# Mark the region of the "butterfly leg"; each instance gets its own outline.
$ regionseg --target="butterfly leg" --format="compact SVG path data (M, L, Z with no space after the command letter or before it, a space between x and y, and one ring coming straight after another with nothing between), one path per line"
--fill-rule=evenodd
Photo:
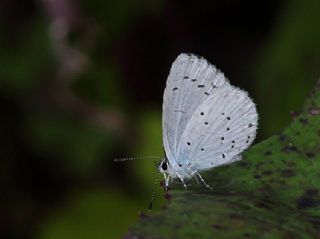
M190 176L194 178L195 178L196 181L199 186L200 183L198 179L197 175L195 171L190 172L189 170L191 169L189 168L188 167L187 171Z
M196 173L196 174L200 179L205 186L211 190L213 190L213 188L209 185L207 184L198 171L195 170L194 173Z
M168 176L164 173L165 186L165 190L167 191L169 187L169 182L170 178L169 174Z
M195 177L194 177L198 185L201 183L199 181L196 174Z
M179 173L177 171L176 173L177 175L183 184L185 188L186 190L187 188L187 187L183 179Z

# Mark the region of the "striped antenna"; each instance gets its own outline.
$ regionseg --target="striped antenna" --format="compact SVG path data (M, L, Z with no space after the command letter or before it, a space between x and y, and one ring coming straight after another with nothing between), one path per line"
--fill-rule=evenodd
M144 159L161 159L161 157L157 156L146 156L142 157L133 157L121 158L117 158L112 161L116 162L121 162L128 161Z

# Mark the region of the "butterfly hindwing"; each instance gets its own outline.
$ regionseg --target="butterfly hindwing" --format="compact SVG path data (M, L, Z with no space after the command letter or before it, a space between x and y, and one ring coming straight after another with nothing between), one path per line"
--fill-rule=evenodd
M258 117L254 103L249 97L246 92L235 87L223 88L218 89L201 104L194 112L179 142L177 157L180 164L188 164L198 170L205 169L233 162L240 159L239 154L248 147L254 140L256 133Z

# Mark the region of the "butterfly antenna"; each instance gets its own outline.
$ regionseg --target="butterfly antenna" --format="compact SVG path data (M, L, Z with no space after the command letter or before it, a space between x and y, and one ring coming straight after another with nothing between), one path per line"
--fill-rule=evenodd
M151 211L153 206L153 202L155 198L156 194L156 188L158 185L160 174L161 173L158 173L154 183L151 197L151 200L148 206L148 210L150 214Z
M117 158L112 161L117 162L132 161L137 159L141 160L139 159L160 159L160 157L158 156L147 156L143 157L133 157L121 158Z
M154 166L158 169L160 165L160 162L154 162Z

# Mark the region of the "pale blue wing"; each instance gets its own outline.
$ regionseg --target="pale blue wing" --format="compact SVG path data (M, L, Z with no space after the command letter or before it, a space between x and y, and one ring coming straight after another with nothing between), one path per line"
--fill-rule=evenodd
M219 88L201 104L194 112L184 131L179 143L177 158L178 162L184 166L187 164L191 165L193 169L200 170L207 169L221 165L230 163L240 159L240 153L251 145L256 135L258 116L255 105L246 92L235 87Z
M204 59L191 54L180 54L174 62L171 68L168 78L164 94L162 123L163 127L163 142L167 157L171 164L177 163L177 155L181 137L185 130L192 116L200 105L209 97L213 95L217 89L230 86L222 73Z

